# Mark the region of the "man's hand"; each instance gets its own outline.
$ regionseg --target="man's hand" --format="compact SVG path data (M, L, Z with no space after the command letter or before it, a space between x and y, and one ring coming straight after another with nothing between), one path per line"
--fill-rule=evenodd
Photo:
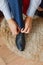
M27 35L30 31L32 27L32 18L28 16L27 16L25 20L25 25L24 29L21 29L21 33L26 33Z
M9 25L9 27L13 35L17 35L20 31L20 30L18 26L14 20L12 19L11 19L7 21Z

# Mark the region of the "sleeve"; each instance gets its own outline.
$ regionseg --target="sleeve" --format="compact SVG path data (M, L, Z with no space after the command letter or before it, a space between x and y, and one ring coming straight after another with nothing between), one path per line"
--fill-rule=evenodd
M6 0L0 0L0 9L3 13L6 19L7 20L12 18L12 16L10 12L8 4Z
M42 0L31 0L30 3L30 5L27 11L27 15L31 17L33 17L37 8L38 8L41 3Z

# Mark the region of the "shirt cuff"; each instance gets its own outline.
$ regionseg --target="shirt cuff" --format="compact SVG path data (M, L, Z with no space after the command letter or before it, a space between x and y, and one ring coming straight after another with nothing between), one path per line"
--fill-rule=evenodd
M1 9L1 10L3 13L7 21L8 20L12 18L12 17L11 13L9 9L8 3L6 2L4 2L4 4Z
M31 0L30 3L30 5L27 11L27 16L33 17L37 8L38 8L41 2L41 0Z
M7 8L3 9L3 13L7 21L8 20L12 18L12 17L10 12L8 8L6 7Z

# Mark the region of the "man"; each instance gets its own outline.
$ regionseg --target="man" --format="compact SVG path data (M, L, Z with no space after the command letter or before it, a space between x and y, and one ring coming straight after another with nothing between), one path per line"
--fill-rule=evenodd
M27 33L25 34L29 33L30 30L32 26L32 17L33 17L36 10L40 4L41 2L41 0L30 0L30 5L27 11L27 16L24 22L23 23L22 10L22 0L0 0L0 9L3 13L8 23L11 30L14 36L15 34L16 36L16 42L17 48L21 51L23 51L25 48L25 38L24 34ZM13 19L12 17L13 14ZM9 8L8 6L9 4ZM11 13L12 13L12 14L11 15ZM24 24L25 24L25 25L24 26Z

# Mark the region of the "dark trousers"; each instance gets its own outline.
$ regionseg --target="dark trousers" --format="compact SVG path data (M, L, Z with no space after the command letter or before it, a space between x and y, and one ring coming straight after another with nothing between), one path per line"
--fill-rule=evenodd
M14 17L14 19L20 28L23 28L24 26L22 13L22 0L8 0L8 3L11 11Z
M41 8L43 8L43 0L42 1L40 5Z

